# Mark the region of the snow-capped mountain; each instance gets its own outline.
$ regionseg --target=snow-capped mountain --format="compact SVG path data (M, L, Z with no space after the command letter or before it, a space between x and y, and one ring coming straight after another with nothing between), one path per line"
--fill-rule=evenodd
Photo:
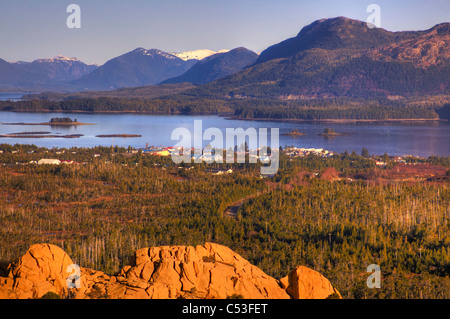
M78 91L87 90L109 90L118 88L159 84L168 79L175 78L183 74L200 61L218 54L230 53L229 49L216 51L206 49L174 53L170 53L157 49L147 49L140 47L108 61L103 65L86 64L75 57L69 57L62 55L46 58L37 59L31 62L20 61L12 62L0 61L0 88L22 88L44 90ZM219 59L215 62L216 66L211 68L213 74L206 74L201 76L197 75L195 80L201 82L207 81L237 71L229 66L233 63L217 62L223 59ZM198 69L197 71L206 69L211 63ZM226 63L226 70L221 70L220 64L223 68Z
M152 57L157 56L163 57L169 59L176 59L177 57L176 55L162 51L158 49L149 49L149 50L142 48L138 48L132 51L134 53Z
M73 81L95 70L98 66L91 64L87 64L75 58L71 58L60 55L55 57L38 59L31 62L19 61L9 63L5 61L9 65L0 72L0 86L5 87L20 87L24 88L41 87L50 87L61 84L62 82Z
M73 57L68 57L61 55L57 55L59 56L48 58L42 59L38 59L32 62L27 66L33 68L37 70L39 69L43 72L48 74L48 78L52 80L65 81L70 81L75 80L89 73L98 68L98 66L94 64L87 64Z
M178 76L182 74L198 61L192 60L186 61L172 54L156 49L150 49L138 48L134 50L110 60L91 73L73 82L76 87L81 90L107 90L125 87L140 86L156 84L170 78Z
M188 51L177 53L170 53L185 61L192 60L201 60L212 55L219 53L225 53L229 51L229 50L224 49L217 51L215 51L207 49L199 49L201 50Z
M221 53L217 53L204 58L198 62L185 73L177 77L171 78L161 83L166 84L171 84L187 82L198 84L205 84L226 76L235 73L256 62L258 55L254 52L242 47Z
M46 63L61 62L74 62L79 61L77 58L73 57L68 57L61 55L57 55L57 56L49 58L38 59L32 62L42 63Z
M14 64L19 64L17 65L22 64L27 64L32 62L20 61L14 61L9 63Z

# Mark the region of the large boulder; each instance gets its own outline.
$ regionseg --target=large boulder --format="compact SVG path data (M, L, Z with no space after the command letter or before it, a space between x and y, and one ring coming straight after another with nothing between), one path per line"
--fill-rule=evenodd
M67 271L69 265L73 264L71 258L60 248L54 245L46 244L37 244L31 246L23 256L10 264L7 269L7 277L0 277L0 298L7 296L13 298L39 298L48 292L53 292L61 296L65 296L68 292L67 278L70 274Z
M300 266L293 270L285 277L280 280L287 293L294 299L325 299L335 293L340 297L339 293L332 285L327 278L318 272L304 266Z
M280 286L277 280L267 275L261 270L227 247L207 242L204 246L169 246L146 248L135 251L135 266L122 269L118 276L133 280L137 280L147 282L154 286L147 290L151 298L204 298L211 299L216 298L223 299L237 296L250 299L289 299L289 295ZM161 295L161 290L165 292Z

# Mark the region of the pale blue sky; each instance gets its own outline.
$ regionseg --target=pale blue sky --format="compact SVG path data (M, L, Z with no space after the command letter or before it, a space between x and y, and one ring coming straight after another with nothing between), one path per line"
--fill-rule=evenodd
M297 0L113 0L0 0L0 57L8 61L31 61L38 58L51 57L59 54L78 58L84 62L102 64L110 59L139 47L159 49L170 52L176 52L199 49L229 49L244 46L259 53L269 46L296 35L302 27L318 19L342 16L365 21L369 14L365 10L370 3L378 4L381 8L381 27L391 31L428 29L438 23L450 22L450 0L348 0L344 1L328 0L303 1ZM69 15L66 11L67 6L72 3L78 4L81 8L81 29L67 29L66 20Z

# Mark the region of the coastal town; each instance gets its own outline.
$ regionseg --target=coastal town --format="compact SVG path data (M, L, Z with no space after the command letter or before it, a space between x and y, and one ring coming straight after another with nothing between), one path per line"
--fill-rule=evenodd
M27 162L17 161L12 165L30 165L34 164L39 165L64 165L87 164L89 161L78 161L75 159L66 159L68 157L77 155L77 151L62 149L29 150L25 151L18 149L14 149L10 147L10 150L0 149L0 154L15 154L17 155L25 153L33 155L33 159ZM116 148L104 148L107 152L98 153L94 152L91 157L100 159L108 155L114 156L118 154L129 156L140 154L144 156L167 157L171 157L174 153L181 154L186 150L181 147L149 146L148 144L142 148L137 148L129 147L121 152ZM290 147L280 148L283 154L289 158L298 158L310 156L329 158L339 154L335 152L321 148L308 148L289 146ZM388 162L410 164L414 164L422 158L410 155L396 156L389 156L385 155L371 155L369 158L373 160L377 166L384 167ZM211 154L207 154L201 149L190 148L192 163L199 163L203 162L208 164L215 163L226 163L226 159L224 155L214 153L214 149ZM264 164L270 162L270 157L266 155L259 155L260 149L254 152L235 149L234 156L245 156L247 162L254 163L258 161ZM13 164L0 162L1 165ZM226 154L227 150L223 149L223 154ZM64 159L60 159L61 155L65 155ZM36 158L37 154L41 157ZM104 163L108 164L107 159Z

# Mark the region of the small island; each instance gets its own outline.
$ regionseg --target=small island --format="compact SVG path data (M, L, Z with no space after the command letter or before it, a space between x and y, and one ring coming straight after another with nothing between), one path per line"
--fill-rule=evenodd
M331 128L325 128L323 133L318 134L321 136L327 137L331 137L340 136L350 135L350 133L341 133L335 132L335 130Z
M289 133L284 133L281 135L288 136L297 137L306 135L306 133L300 132L296 129L292 129Z
M63 117L59 118L51 118L50 122L48 123L55 124L62 125L60 124L67 125L77 125L78 123L77 119L76 118L73 120L69 117Z
M107 134L105 135L96 135L96 137L103 138L111 138L115 137L122 138L127 138L142 137L142 135L132 134Z
M28 132L29 131L25 132L19 132L8 134L11 135L38 135L51 134L51 132L43 131L34 131Z
M26 123L22 122L16 123L1 123L4 125L41 125L60 126L69 126L88 125L92 125L94 124L78 122L77 119L72 120L70 117L64 117L58 118L60 117L56 118L51 118L50 122L32 123Z
M78 138L85 135L82 134L76 134L56 135L48 135L48 133L42 134L28 134L12 133L14 134L10 134L0 135L0 138Z

